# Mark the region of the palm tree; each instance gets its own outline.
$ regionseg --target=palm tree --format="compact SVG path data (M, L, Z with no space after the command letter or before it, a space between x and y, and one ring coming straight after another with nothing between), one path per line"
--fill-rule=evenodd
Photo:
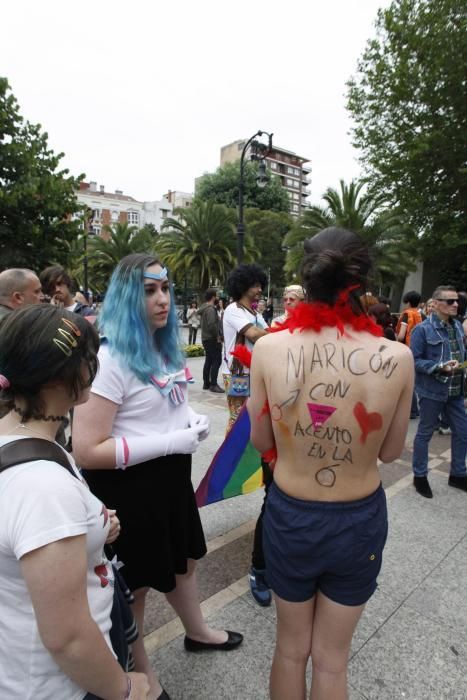
M90 277L93 289L101 292L105 290L112 272L120 260L127 255L134 253L150 253L154 251L155 239L146 229L139 229L126 223L118 223L112 226L105 226L103 230L111 235L107 239L100 236L96 236L89 239L88 248L88 255L90 271Z
M157 238L157 251L178 279L191 275L194 286L203 291L217 280L224 280L229 269L235 264L236 236L236 211L210 201L195 200L191 208L179 208L174 211L176 218L169 218L164 222L161 235ZM253 249L251 239L245 238L245 260L252 259Z
M401 214L397 210L385 208L385 198L368 192L362 192L365 182L352 180L348 186L341 179L339 192L333 188L328 188L322 197L327 206L313 206L307 210L285 237L284 243L288 250L285 268L289 275L298 273L303 255L303 243L305 239L313 236L321 230L331 226L347 228L361 235L368 245L374 259L375 275L375 283L380 286L405 277L408 272L415 269L415 252L417 239L415 235L403 221Z

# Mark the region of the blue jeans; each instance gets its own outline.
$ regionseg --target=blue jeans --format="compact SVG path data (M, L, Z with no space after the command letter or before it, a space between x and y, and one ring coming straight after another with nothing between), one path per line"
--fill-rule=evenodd
M410 414L411 419L412 418L417 417L419 416L419 412L418 399L415 389L413 390Z
M438 426L439 416L443 411L452 430L451 448L451 476L467 476L466 464L467 442L467 418L464 406L464 396L449 398L445 401L439 401L419 396L420 419L413 447L413 471L415 476L427 476L428 470L428 447L434 431Z

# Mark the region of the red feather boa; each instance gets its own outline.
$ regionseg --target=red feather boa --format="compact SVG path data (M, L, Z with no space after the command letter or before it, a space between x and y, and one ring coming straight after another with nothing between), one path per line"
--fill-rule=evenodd
M295 308L288 310L286 320L271 329L271 333L287 329L291 332L297 329L301 331L309 329L320 332L323 327L336 327L340 335L344 334L346 325L359 332L367 332L380 338L383 334L383 329L370 317L364 313L356 315L348 302L350 292L355 287L350 287L341 292L336 301L335 305L331 306L321 302L301 302Z
M251 365L252 352L244 345L238 344L230 354L238 360L242 364L249 369Z

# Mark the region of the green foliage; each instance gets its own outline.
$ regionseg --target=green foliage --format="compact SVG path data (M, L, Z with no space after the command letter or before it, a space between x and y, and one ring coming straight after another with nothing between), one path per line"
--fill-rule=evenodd
M401 206L412 226L425 235L420 240L428 253L441 244L456 245L465 239L467 212L467 104L466 94L467 54L467 16L465 0L393 0L388 9L379 11L376 23L376 36L368 42L354 77L348 82L348 108L356 123L353 133L353 143L359 149L368 180L379 190L390 196L393 203Z
M293 219L289 214L282 212L264 211L257 209L247 209L244 214L246 231L258 250L256 261L270 275L271 283L271 293L275 296L282 294L282 290L286 283L284 272L286 253L284 245L284 238L293 225Z
M191 345L186 345L184 348L184 352L187 358L188 357L201 357L205 355L205 353L204 349L202 345L194 344Z
M104 292L108 284L111 274L120 260L127 255L135 253L154 253L155 240L151 232L145 227L139 230L134 226L123 223L118 223L112 226L105 226L103 231L109 234L109 238L98 236L88 237L89 284L93 291Z
M236 211L210 201L195 200L191 207L176 209L174 213L180 218L167 218L163 225L161 235L157 238L156 249L179 282L189 275L195 288L204 291L218 280L224 280L228 272L235 265L236 239ZM253 252L250 238L245 236L245 261L252 260Z
M256 180L258 173L258 163L247 161L244 165L244 208L255 208L279 212L289 212L289 199L277 176L272 176L264 188L258 187ZM239 199L240 161L233 163L228 163L218 168L215 173L203 175L197 184L196 191L197 198L204 201L212 201L219 204L223 204L230 208L237 208Z
M67 264L69 246L79 233L81 222L70 219L71 215L81 210L74 193L84 175L77 178L68 176L68 170L57 170L63 154L55 154L48 146L48 134L42 131L40 125L34 125L23 119L19 112L19 106L5 78L0 79L0 268L15 267L28 267L38 272L49 264L56 262Z
M385 208L384 199L368 192L362 193L364 182L353 181L347 186L341 179L340 184L340 192L332 188L328 188L323 196L326 207L312 206L295 224L285 238L284 244L288 247L286 270L289 274L298 276L303 256L303 244L304 240L317 234L320 230L332 226L347 228L361 235L368 245L374 259L375 275L375 283L380 286L405 277L408 272L415 269L416 255L418 240L411 230L404 222L399 211Z

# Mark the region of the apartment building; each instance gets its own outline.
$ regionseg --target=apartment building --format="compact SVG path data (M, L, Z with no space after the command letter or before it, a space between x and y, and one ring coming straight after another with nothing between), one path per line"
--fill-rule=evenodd
M274 145L271 152L265 159L268 167L274 175L279 177L282 185L287 192L290 200L290 213L295 217L299 217L309 205L307 199L310 194L310 190L308 186L311 182L311 170L310 159ZM221 147L220 165L230 162L234 162L240 159L246 140L239 140Z
M180 191L175 191L167 190L169 191L162 196L172 205L173 209L191 207L194 197L193 193L188 193Z
M95 181L88 182L81 182L77 194L77 198L80 203L93 210L94 214L90 233L97 235L106 235L104 226L120 223L124 223L141 228L147 224L152 224L159 232L165 219L172 214L173 206L164 196L161 200L151 201L139 201L132 197L124 194L120 189L112 193L106 192L104 185L97 186Z

